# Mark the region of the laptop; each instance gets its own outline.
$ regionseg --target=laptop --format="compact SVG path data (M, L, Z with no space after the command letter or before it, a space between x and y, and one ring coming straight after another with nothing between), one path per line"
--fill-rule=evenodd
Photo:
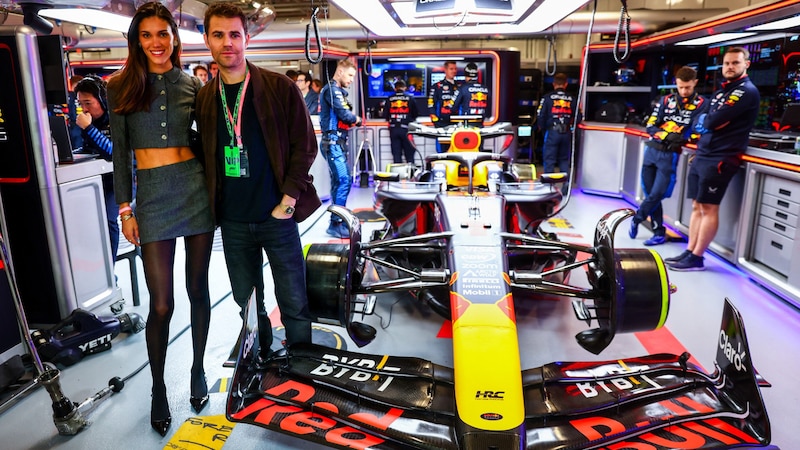
M97 159L98 155L89 153L73 153L72 145L65 116L50 115L49 118L50 128L52 137L56 144L58 152L59 164L70 164Z

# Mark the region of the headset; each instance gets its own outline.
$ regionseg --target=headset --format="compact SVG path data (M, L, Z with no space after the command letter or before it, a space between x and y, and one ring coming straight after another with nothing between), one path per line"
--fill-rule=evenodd
M79 92L86 92L95 96L99 101L105 112L108 112L106 84L100 77L93 75L88 75L78 82L73 89L76 94Z

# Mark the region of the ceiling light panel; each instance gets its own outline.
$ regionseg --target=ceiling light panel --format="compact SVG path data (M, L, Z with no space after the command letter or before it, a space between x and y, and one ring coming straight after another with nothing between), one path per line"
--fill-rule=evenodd
M739 39L750 36L755 35L755 32L746 32L742 33L722 33L678 42L673 45L688 46L695 46L706 45Z
M779 30L783 30L800 26L800 15L788 18L767 23L747 28L747 31L756 31Z
M426 37L494 35L511 35L541 33L588 2L584 0L521 0L513 2L512 11L482 8L476 5L476 0L456 0L455 7L422 17L416 13L415 1L365 0L331 0L336 6L377 36L388 37ZM509 23L517 26L510 27Z
M132 18L127 16L117 14L101 10L76 8L59 8L55 9L44 9L39 12L40 16L62 21L125 33L128 32ZM179 36L182 44L203 44L204 42L202 34L197 32L179 29Z

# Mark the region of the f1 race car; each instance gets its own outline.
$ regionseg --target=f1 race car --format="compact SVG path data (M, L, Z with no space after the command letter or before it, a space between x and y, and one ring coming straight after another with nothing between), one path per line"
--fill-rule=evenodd
M307 289L311 311L318 323L343 326L359 348L368 345L376 335L375 328L359 320L374 313L376 303L388 293L410 292L452 322L453 368L417 357L369 354L307 344L295 345L259 357L256 311L251 303L242 337L242 345L228 399L227 415L230 420L253 424L336 448L383 449L646 449L759 447L770 442L769 422L750 357L742 319L727 301L718 340L716 370L710 375L689 361L689 354L663 354L594 362L555 362L532 368L522 368L515 304L540 295L570 297L577 318L593 326L576 334L577 343L592 354L600 354L619 333L653 330L665 325L672 291L661 256L647 249L617 249L614 245L614 230L634 212L626 208L608 213L597 224L591 247L561 242L538 231L537 223L561 200L555 185L518 179L509 160L495 153L457 152L428 156L423 172L412 181L386 175L376 186L375 207L389 223L362 243L360 220L344 207L330 207L350 228L350 243L312 244L307 250ZM569 285L569 272L585 269L590 288Z

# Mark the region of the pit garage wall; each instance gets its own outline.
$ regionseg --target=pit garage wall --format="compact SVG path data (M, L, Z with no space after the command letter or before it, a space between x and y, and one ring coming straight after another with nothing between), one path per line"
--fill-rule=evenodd
M745 271L752 279L791 303L800 307L800 259L790 256L800 254L800 240L797 231L800 226L800 155L750 147L746 153L738 174L733 178L720 207L720 227L709 250ZM584 122L580 127L582 146L578 155L578 187L586 193L622 198L637 207L644 198L640 180L640 172L647 135L641 126ZM685 198L686 182L689 158L695 148L684 147L678 165L675 188L672 196L663 202L665 224L687 237L692 201Z

